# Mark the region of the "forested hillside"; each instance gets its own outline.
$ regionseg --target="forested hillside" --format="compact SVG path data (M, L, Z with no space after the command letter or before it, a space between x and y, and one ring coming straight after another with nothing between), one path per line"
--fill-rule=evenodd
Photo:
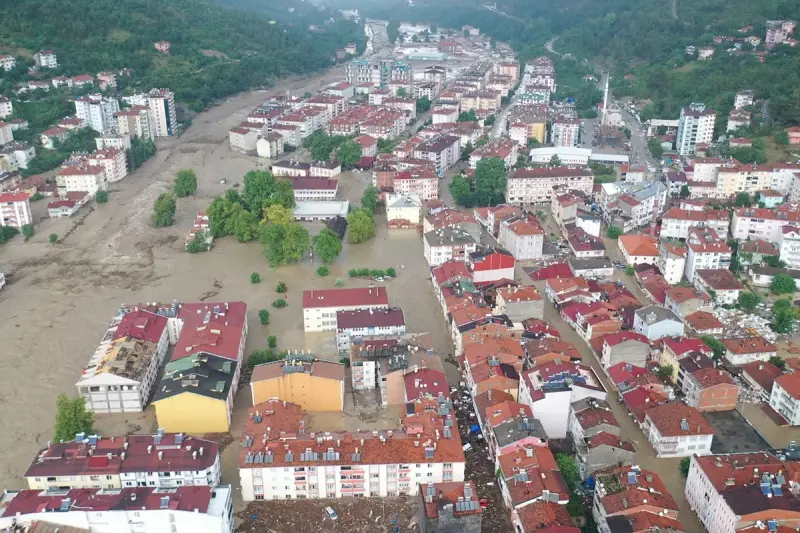
M53 75L95 74L100 70L134 68L136 82L144 87L163 86L173 90L178 98L197 111L216 99L254 86L265 85L277 77L308 72L329 66L335 48L363 38L363 31L355 23L340 21L325 27L325 32L309 32L307 27L291 27L270 21L268 17L197 0L19 0L3 4L0 26L0 53L29 56L41 48L51 49L58 54L59 68ZM159 54L153 44L161 40L171 41L170 55Z

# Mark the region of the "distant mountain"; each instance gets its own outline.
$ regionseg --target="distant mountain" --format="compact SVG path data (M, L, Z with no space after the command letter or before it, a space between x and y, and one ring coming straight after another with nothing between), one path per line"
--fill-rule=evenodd
M215 99L255 86L266 84L277 77L308 72L329 66L336 47L364 38L363 32L357 24L341 20L326 27L326 32L309 32L307 27L293 26L272 20L267 16L197 0L17 0L4 3L0 25L0 53L31 54L40 49L50 49L58 54L59 69L51 74L75 75L113 69L132 68L136 71L135 79L144 86L164 86L174 90L177 98L196 110L204 108ZM172 43L169 55L157 52L153 43L164 40Z

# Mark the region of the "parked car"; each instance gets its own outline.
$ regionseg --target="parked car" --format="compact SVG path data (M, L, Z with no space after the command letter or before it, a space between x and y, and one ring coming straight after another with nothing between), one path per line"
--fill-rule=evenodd
M338 519L338 515L332 507L329 506L324 509L329 519L336 520Z

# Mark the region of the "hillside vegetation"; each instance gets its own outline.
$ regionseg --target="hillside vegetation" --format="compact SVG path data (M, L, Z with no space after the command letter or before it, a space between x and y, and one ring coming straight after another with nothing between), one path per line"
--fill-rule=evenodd
M0 24L0 52L7 51L50 49L58 54L59 68L46 75L72 75L124 68L134 68L136 84L144 87L169 87L180 101L187 102L193 110L203 109L216 99L254 86L267 85L277 77L314 71L331 65L334 49L350 42L361 42L363 31L355 23L340 21L325 27L325 32L309 32L307 27L291 27L270 21L268 17L196 0L84 0L68 2L61 0L18 0L5 3ZM170 41L172 46L169 55L157 53L153 44L161 40Z

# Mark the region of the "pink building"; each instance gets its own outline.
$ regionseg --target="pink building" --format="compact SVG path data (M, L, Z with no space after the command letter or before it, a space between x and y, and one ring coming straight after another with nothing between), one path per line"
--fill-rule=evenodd
M169 53L170 48L172 44L168 41L160 41L155 43L154 44L156 50L160 52L165 54Z
M30 195L27 193L5 193L0 195L0 226L9 226L17 228L21 228L22 226L33 222L31 212L29 199Z
M407 195L410 194L418 194L423 201L427 200L438 199L438 177L432 170L416 169L414 170L397 172L395 176L393 185L395 193Z

